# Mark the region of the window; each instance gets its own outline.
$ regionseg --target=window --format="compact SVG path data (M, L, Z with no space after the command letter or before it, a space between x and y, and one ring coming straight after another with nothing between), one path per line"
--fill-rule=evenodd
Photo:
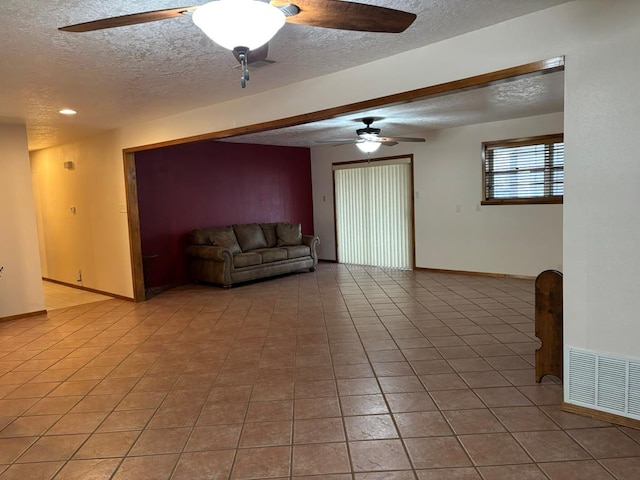
M543 136L483 143L483 205L498 204L547 203L562 203L564 182L564 151L563 134Z

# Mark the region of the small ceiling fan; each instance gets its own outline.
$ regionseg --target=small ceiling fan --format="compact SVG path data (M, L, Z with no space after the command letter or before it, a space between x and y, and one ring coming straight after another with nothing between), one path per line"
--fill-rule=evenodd
M425 138L407 137L396 137L380 136L381 128L375 128L370 125L376 120L372 117L365 117L360 120L365 124L364 128L356 129L357 138L316 140L316 143L330 144L335 146L349 144L355 144L363 153L372 153L378 150L381 145L390 146L394 146L401 142L425 142Z
M341 0L273 0L269 2L257 0L214 0L199 6L190 6L144 12L107 18L62 27L58 29L67 32L86 32L151 22L188 15L192 15L193 22L216 43L225 48L233 51L236 58L242 66L241 84L244 89L249 78L248 64L266 59L268 52L268 42L285 23L354 31L393 33L400 33L407 29L415 20L416 14L388 8Z

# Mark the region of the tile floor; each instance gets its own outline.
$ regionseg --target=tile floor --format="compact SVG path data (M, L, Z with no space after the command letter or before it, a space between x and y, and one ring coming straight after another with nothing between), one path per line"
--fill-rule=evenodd
M622 428L559 411L563 387L549 378L540 385L534 383L532 363L537 342L533 335L533 281L502 279L321 264L315 273L295 275L227 290L204 286L189 286L167 291L141 305L115 299L52 311L46 316L0 323L0 479L165 480L301 478L336 480L539 480L640 479L640 431Z
M49 281L44 280L42 282L45 301L45 309L50 310L63 308L111 299L111 297L70 287Z

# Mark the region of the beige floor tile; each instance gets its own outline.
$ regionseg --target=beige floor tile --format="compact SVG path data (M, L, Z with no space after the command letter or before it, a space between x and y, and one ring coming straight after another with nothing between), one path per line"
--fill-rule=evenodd
M141 304L112 299L51 310L47 315L0 325L0 478L109 479L276 478L339 480L409 480L598 479L637 480L640 468L640 434L559 410L563 392L560 380L549 376L536 385L533 367L535 349L533 281L426 272L398 272L367 267L321 264L314 274L292 275L224 290L208 286L185 286L168 290ZM50 284L51 293L87 302L88 293Z

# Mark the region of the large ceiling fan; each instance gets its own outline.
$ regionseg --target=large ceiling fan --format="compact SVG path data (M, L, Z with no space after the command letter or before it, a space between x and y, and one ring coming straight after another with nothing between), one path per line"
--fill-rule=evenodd
M390 146L394 146L401 142L425 142L425 138L407 137L396 137L380 136L381 128L375 128L370 125L376 120L372 117L366 117L361 120L366 126L363 128L356 129L357 138L334 139L316 140L316 143L330 144L335 146L349 144L355 144L363 153L372 153L378 150L381 145Z
M69 32L85 32L151 22L188 15L192 15L193 22L216 43L229 50L233 51L236 58L242 66L241 84L244 89L249 78L248 64L266 59L268 52L268 42L286 22L295 24L336 29L371 32L400 33L410 26L416 18L416 14L388 8L340 0L272 0L268 3L258 0L216 0L199 6L190 6L144 12L107 18L62 27L58 30Z

